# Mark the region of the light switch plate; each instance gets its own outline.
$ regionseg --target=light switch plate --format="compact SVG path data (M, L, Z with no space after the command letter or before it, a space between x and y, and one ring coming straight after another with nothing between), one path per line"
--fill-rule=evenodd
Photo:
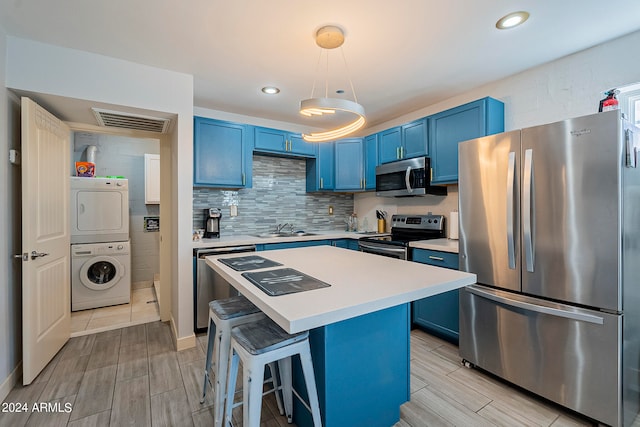
M236 217L238 214L238 209L237 205L230 205L230 216L232 217Z

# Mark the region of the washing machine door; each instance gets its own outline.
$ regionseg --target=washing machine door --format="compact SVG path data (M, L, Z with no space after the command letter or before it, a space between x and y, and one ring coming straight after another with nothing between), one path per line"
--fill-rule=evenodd
M116 285L125 274L125 268L116 258L109 256L97 256L91 258L84 263L80 271L80 280L84 286L92 290L101 291L108 289Z

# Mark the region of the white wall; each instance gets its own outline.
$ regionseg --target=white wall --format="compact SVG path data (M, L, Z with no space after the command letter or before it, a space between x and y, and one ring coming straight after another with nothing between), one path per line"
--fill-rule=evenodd
M0 400L4 399L18 378L22 347L21 311L21 262L13 259L13 254L21 253L20 186L20 168L9 163L6 154L11 149L20 149L20 106L16 97L7 91L4 84L0 84L0 152L5 154L0 165L0 207L0 236L0 270L2 277L0 284ZM5 82L6 49L7 39L4 30L0 27L0 81Z
M640 46L640 31L611 41L489 84L366 130L368 135L478 99L488 96L501 100L505 105L505 131L567 119L597 112L600 99L606 90L640 81L640 61L636 52ZM432 212L447 215L457 204L457 186L452 186L448 197L430 197L406 199L377 198L370 193L355 195L355 209L359 216L375 217L375 209L383 208L391 212L407 213Z
M162 279L173 284L172 291L171 311L177 339L195 343L192 327L192 261L191 244L192 198L193 76L151 67L91 53L49 45L9 36L7 40L6 86L13 89L136 108L158 112L175 114L176 119L170 137L172 149L171 159L173 175L170 205L174 207L169 219L172 224L164 229L173 234L165 238L171 241L174 265L171 277ZM164 240L164 235L161 229L160 237Z

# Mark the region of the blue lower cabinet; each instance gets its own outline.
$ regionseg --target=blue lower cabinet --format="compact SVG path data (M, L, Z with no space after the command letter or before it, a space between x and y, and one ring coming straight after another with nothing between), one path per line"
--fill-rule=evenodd
M453 343L458 344L459 338L459 290L455 290L413 302L412 307L412 323L433 334ZM413 249L412 261L447 268L458 269L458 254L445 252L419 249Z
M395 425L400 420L400 406L410 399L410 350L409 303L327 325L310 331L310 344L323 426L328 427L364 426L369 427L386 427ZM301 405L298 399L294 399L294 422L298 427L313 426L309 411ZM298 357L293 357L293 386L306 400L307 394Z
M331 245L331 240L312 240L310 241L286 242L279 243L275 243L257 244L255 249L258 251L268 250L283 249L304 247L313 246Z
M331 245L334 246L347 249L355 250L359 250L358 240L352 239L339 239L335 240L331 240Z

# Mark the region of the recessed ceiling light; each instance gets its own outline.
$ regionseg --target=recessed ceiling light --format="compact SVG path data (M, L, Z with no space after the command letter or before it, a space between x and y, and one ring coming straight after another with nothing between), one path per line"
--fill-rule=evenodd
M276 87L270 86L265 86L267 87L263 87L261 90L263 93L271 95L276 94L280 92L280 89Z
M519 11L506 15L498 20L496 24L496 28L501 29L508 29L513 28L525 22L529 17L529 13L524 11Z

